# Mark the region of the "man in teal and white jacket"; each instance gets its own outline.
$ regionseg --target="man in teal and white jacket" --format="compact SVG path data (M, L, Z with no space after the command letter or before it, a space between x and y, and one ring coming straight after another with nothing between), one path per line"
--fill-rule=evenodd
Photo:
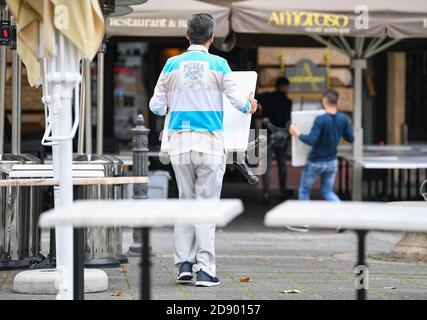
M201 13L189 17L186 37L191 43L186 53L168 59L159 77L153 96L150 101L150 109L155 115L164 116L169 112L169 153L179 189L179 197L183 199L220 199L223 177L225 170L226 160L223 145L223 94L225 94L235 108L244 113L254 113L257 108L257 101L251 97L243 97L238 94L237 85L230 77L231 70L226 60L218 56L210 54L208 50L214 39L215 22L212 16ZM214 247L215 237L215 225L195 225L190 227L175 226L174 235L174 263L179 269L177 281L181 283L192 283L194 271L197 275L195 286L213 286L221 284L216 276L215 251Z

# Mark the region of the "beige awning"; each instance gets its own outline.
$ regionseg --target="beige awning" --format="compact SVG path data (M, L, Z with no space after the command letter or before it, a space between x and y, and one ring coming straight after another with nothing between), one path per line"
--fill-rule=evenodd
M110 17L107 21L107 37L119 36L142 37L184 37L187 26L187 20L193 13L209 13L216 19L216 29L215 31L216 37L222 38L227 36L229 32L229 8L193 0L149 0L148 2L136 6L132 6L133 12L128 15L120 17Z
M393 38L408 38L427 37L427 0L368 0L364 2L359 0L333 0L323 1L301 0L248 0L250 1L233 2L232 7L232 30L238 33L270 34L307 35L324 35L331 36L338 35L354 37L380 37L387 36ZM368 9L368 15L362 15Z
M7 0L8 5L13 15L17 21L17 47L18 53L27 69L29 83L33 86L39 84L41 73L39 58L40 32L40 24L43 23L43 30L45 35L43 41L44 50L42 54L48 56L52 56L54 51L54 40L52 36L55 29L63 33L79 50L83 56L92 59L96 54L105 32L104 22L102 14L97 0L73 0L70 4L70 0ZM56 14L54 19L55 7L56 9Z

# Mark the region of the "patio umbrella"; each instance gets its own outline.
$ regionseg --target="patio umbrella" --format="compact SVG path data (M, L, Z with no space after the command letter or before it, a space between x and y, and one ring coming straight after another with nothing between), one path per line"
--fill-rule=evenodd
M110 17L107 22L107 37L117 36L138 37L183 37L187 28L186 21L192 14L202 12L211 14L216 19L216 36L220 38L226 37L229 32L229 8L193 0L180 0L179 2L171 0L149 0L148 2L140 5L132 6L133 12L125 16L119 17Z
M259 1L249 0L232 3L232 28L235 33L255 36L268 34L272 36L279 35L284 44L288 39L297 37L306 39L310 38L324 45L332 47L342 52L351 58L354 71L355 103L353 119L356 140L353 147L353 200L362 200L362 169L360 161L363 156L362 101L362 73L366 66L366 60L374 55L391 47L406 38L427 38L427 2L423 0L368 0L361 5L360 0L337 0L323 1L301 0L273 0Z
M44 102L47 109L46 130L42 143L52 145L54 176L60 181L59 188L55 190L55 207L67 205L73 202L72 177L72 140L79 124L79 84L81 80L80 70L80 61L82 57L92 59L95 55L104 34L103 19L97 0L6 0L18 24L18 52L27 68L32 84L43 83ZM71 299L82 292L73 293L73 230L71 226L64 226L56 230L57 250L57 269L61 272L58 299ZM72 124L72 99L75 94L74 110L75 120ZM53 14L55 8L56 13L55 20Z

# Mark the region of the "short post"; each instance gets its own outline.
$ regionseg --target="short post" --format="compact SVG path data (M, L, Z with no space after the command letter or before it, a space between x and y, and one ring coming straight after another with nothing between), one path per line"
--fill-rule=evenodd
M84 258L85 254L84 249L84 228L74 228L73 235L74 256L73 259L74 268L73 279L74 283L73 296L74 294L73 300L84 300Z
M142 115L139 115L137 119L137 126L131 130L133 135L133 172L134 176L148 176L148 134L151 131L144 126L144 119ZM136 229L133 230L133 242L129 249L128 255L139 256L142 251L142 244L141 233ZM138 200L148 199L148 184L134 184L133 189L134 193L132 198Z
M150 266L151 266L150 260L149 233L150 229L146 227L136 231L141 235L143 243L142 251L141 252L142 256L140 265L141 269L141 300L150 300L151 296Z
M356 267L356 273L357 271L355 283L356 287L356 294L357 300L367 300L367 289L369 281L369 272L367 268L366 259L366 236L368 232L367 230L355 230L357 235L358 249Z

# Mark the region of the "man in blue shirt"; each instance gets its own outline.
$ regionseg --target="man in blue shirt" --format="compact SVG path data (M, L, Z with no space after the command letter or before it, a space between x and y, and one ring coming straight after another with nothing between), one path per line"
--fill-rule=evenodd
M341 201L334 191L335 178L337 171L337 150L341 137L352 144L354 137L351 124L348 117L343 113L337 111L337 104L339 99L339 95L337 91L333 89L329 89L323 94L322 103L324 109L326 113L317 117L309 134L305 135L300 133L299 128L294 124L291 125L289 131L291 135L298 138L303 142L312 148L302 174L299 189L299 200L309 200L312 187L320 175L321 180L321 187L320 191L323 198L328 201ZM308 226L300 227L295 231L308 231ZM288 227L294 231L295 227Z

